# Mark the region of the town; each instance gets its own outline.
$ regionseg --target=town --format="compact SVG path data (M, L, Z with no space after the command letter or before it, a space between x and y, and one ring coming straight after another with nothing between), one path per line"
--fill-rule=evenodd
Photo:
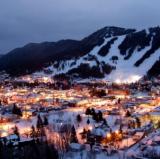
M160 83L159 77L151 79L144 78L135 83L112 83L108 81L100 80L91 80L90 82L83 80L75 80L64 77L58 77L54 78L47 76L39 76L28 75L15 78L3 77L0 83L0 158L20 158L25 156L25 158L36 158L36 155L47 157L46 153L54 158L61 158L69 159L74 158L78 159L91 158L107 158L114 159L118 158L122 159L143 158L154 158L156 159L160 157ZM46 147L46 152L41 151L41 147Z

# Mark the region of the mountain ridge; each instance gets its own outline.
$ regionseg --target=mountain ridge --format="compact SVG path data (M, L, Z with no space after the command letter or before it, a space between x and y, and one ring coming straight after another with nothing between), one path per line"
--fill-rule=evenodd
M117 72L120 67L119 73L123 72L124 75L123 67L125 63L130 65L130 67L134 69L134 73L140 76L142 71L142 76L146 75L152 76L159 75L160 71L158 68L160 65L159 57L160 37L160 27L155 27L138 31L134 29L128 29L117 27L112 26L110 27L105 27L84 38L80 40L75 40L69 39L56 42L30 43L20 48L15 49L0 58L0 71L4 70L8 73L12 75L19 75L38 72L43 72L47 70L47 68L51 75L66 74L83 78L91 77L96 78L104 78L110 74ZM147 66L142 66L149 60L150 60ZM129 63L129 61L134 62L132 66ZM138 72L137 69L144 70ZM93 52L97 47L97 51ZM85 68L86 73L83 72Z

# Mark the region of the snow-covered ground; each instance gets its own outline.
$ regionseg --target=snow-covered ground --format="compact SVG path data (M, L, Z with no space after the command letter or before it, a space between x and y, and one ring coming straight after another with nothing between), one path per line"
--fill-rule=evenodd
M160 52L159 50L157 51L148 58L144 60L144 62L138 67L135 66L136 61L140 59L151 47L151 46L146 47L140 51L136 51L139 49L137 48L136 48L131 57L127 60L124 59L125 56L120 54L119 46L123 41L125 39L125 35L121 36L118 36L114 43L112 44L108 54L104 57L98 54L98 53L102 47L106 45L113 37L107 38L105 38L104 43L100 46L95 46L88 54L77 59L72 59L64 61L60 61L59 63L59 67L55 69L54 65L58 62L56 61L55 60L54 64L46 68L44 69L48 69L52 71L52 74L46 76L52 76L57 74L66 73L70 70L78 67L82 64L89 64L90 67L98 65L94 59L90 60L86 60L88 59L90 55L96 57L97 61L101 62L105 62L105 64L108 64L117 68L110 73L110 74L105 76L105 79L113 82L122 83L131 83L137 81L145 75L146 75L148 71L159 58L160 56ZM35 72L33 75L38 76L36 75L41 75L41 76L45 74L43 70L39 72ZM118 56L118 61L114 62L110 59L114 56ZM101 64L99 66L101 71L102 71Z

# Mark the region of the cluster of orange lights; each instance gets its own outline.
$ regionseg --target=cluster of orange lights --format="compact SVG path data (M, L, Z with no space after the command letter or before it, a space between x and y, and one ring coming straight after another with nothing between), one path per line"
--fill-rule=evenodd
M112 133L108 133L104 139L102 140L102 144L105 145L108 143L109 143L122 139L122 133L118 130L116 130L116 131Z

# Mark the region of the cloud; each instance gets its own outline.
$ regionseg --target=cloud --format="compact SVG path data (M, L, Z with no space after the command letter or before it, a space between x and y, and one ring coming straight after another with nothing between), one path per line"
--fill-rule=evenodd
M159 9L160 9L160 0L145 1L147 0L1 0L0 3L0 53L5 53L14 48L19 47L29 42L56 41L62 39L70 38L79 39L93 32L102 27L110 25L132 28L139 28L159 25L160 21L159 19L160 15Z

